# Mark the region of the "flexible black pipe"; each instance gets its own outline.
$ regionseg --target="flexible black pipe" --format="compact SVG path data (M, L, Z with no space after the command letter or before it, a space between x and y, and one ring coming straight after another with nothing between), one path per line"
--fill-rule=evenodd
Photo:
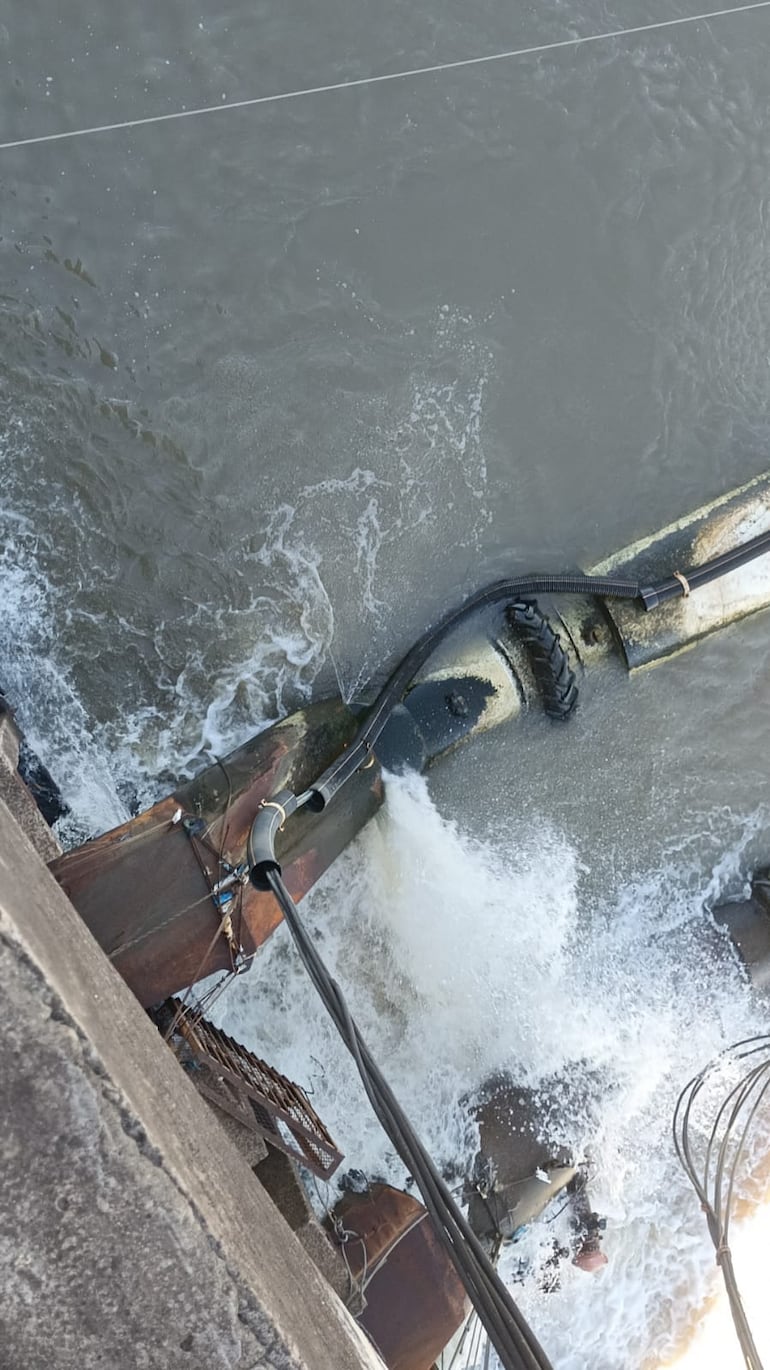
M300 806L294 792L285 789L274 794L269 801L263 801L251 826L247 842L247 856L251 883L262 892L272 889L268 876L272 872L280 872L281 868L275 856L275 840L284 823Z
M419 670L443 638L480 609L505 601L520 601L541 594L571 594L639 600L647 611L668 600L687 593L747 563L770 549L769 529L741 546L712 559L700 567L690 569L682 578L675 576L652 586L642 587L637 581L620 577L595 577L579 574L518 576L497 582L472 595L464 604L450 612L416 642L392 673L349 747L334 761L312 786L293 802L293 810L307 805L316 810L322 810L345 783L367 760L389 717ZM257 816L248 842L260 861L252 863L252 880L258 888L265 889L263 869L280 869L275 859L274 838L278 826L261 809Z
M320 810L367 758L393 707L398 703L411 680L441 639L480 608L508 599L520 599L541 594L572 594L614 598L638 599L647 611L672 598L688 593L681 579L673 577L650 587L643 587L636 581L619 577L595 577L577 574L514 577L498 582L475 594L426 633L405 656L386 684L349 749L328 768L302 800ZM689 589L696 589L741 566L770 550L770 529L747 542L683 574Z
M633 599L640 598L639 582L620 578L575 575L535 575L515 577L497 582L471 596L463 605L449 613L419 639L398 665L377 698L364 723L349 747L319 778L300 800L317 810L324 808L338 790L367 759L389 716L416 674L443 638L481 608L540 594L571 594Z
M737 569L770 550L770 529L745 543L714 558L700 566L681 573L690 590L694 590L713 581L723 575ZM640 588L639 596L645 609L649 611L661 604L686 593L682 580L673 576L650 588Z

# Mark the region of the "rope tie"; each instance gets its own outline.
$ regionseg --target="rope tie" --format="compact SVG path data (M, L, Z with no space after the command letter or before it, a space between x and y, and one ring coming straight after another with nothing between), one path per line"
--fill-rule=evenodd
M286 813L284 807L278 802L270 800L261 801L260 808L272 808L277 810L281 816L281 822L279 830L282 832L286 821Z

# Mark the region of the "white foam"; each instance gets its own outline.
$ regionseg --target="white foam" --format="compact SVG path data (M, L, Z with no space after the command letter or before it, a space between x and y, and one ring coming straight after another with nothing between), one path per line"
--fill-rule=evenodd
M29 739L60 784L73 813L58 833L66 845L126 820L130 805L148 806L178 778L195 773L210 758L224 754L310 697L320 672L331 665L343 698L353 699L393 649L393 623L382 609L401 595L410 563L420 561L435 542L438 514L451 551L474 537L486 511L449 510L441 504L441 480L461 481L481 501L486 477L479 426L488 360L466 336L472 322L446 313L436 324L436 358L428 358L403 395L400 415L366 437L358 461L348 475L310 483L272 511L254 534L229 553L224 568L212 567L212 599L183 599L184 629L176 615L173 584L169 622L133 612L118 592L108 610L94 611L93 577L116 574L110 551L91 560L105 538L97 510L85 505L77 487L50 486L42 508L36 483L41 433L27 434L23 421L8 421L0 446L3 492L0 508L2 621L0 628L0 672ZM104 640L116 659L139 662L135 681L128 671L105 718L95 718L105 704L82 696L89 655ZM447 349L462 360L466 379L446 386L429 373ZM364 629L368 640L353 660L349 645ZM67 533L67 548L58 545L62 529Z
M56 624L50 587L38 561L42 540L29 519L18 509L0 509L0 533L4 533L0 555L0 586L2 590L2 612L0 616L0 681L16 710L30 746L44 757L74 813L60 822L60 838L80 840L103 828L123 822L129 812L120 798L114 768L91 727L69 673L56 653Z
M746 990L739 971L703 909L703 895L714 898L734 874L753 827L745 823L726 856L694 893L692 867L670 867L610 894L602 907L582 909L579 854L553 828L516 828L495 844L471 840L436 812L423 779L389 780L387 808L303 904L304 915L384 1071L439 1162L453 1175L469 1167L476 1140L459 1100L493 1072L504 1068L532 1086L554 1074L579 1086L567 1114L550 1113L544 1130L549 1139L591 1154L596 1174L591 1198L608 1219L606 1271L593 1279L567 1265L559 1291L544 1295L533 1278L516 1290L558 1370L656 1365L678 1345L714 1284L713 1255L698 1204L678 1169L671 1142L671 1117L679 1089L718 1049L755 1029L767 1016ZM236 983L220 1002L220 1019L228 1029L314 1091L312 1100L345 1150L347 1164L402 1182L404 1173L380 1134L354 1072L300 971L286 933L281 930L258 957L254 976ZM523 1248L536 1269L549 1253L558 1226L533 1228Z

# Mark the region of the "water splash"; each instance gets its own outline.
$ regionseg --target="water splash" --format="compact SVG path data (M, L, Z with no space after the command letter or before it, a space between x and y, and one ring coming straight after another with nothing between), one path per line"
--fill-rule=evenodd
M54 553L50 536L35 525L31 503L19 501L10 507L0 507L0 581L3 609L0 618L0 683L14 706L31 747L45 757L54 775L66 778L66 797L74 813L60 822L58 835L62 841L81 840L102 826L120 823L128 816L115 767L94 733L71 673L56 649L57 618L52 588L45 566ZM6 493L11 485L11 473L23 472L31 454L23 424L15 422L0 445L0 468Z
M585 909L581 899L581 863L575 847L550 826L521 827L503 843L472 840L438 814L423 779L412 776L388 781L386 808L303 905L304 914L367 1039L426 1143L449 1176L467 1172L477 1140L464 1100L490 1075L503 1069L531 1088L544 1087L543 1146L566 1144L592 1160L594 1204L608 1216L607 1270L593 1280L567 1265L558 1290L544 1295L534 1277L516 1289L558 1370L655 1365L678 1345L713 1286L713 1263L698 1207L677 1168L669 1129L678 1089L716 1052L768 1018L746 987L734 958L703 907L733 881L755 825L735 820L723 833L730 849L711 873L676 861L608 893L602 904ZM313 1090L313 1100L353 1165L403 1184L404 1173L375 1123L349 1060L299 970L288 938L281 930L258 957L254 977L236 983L219 1005L222 1025ZM513 1268L525 1257L535 1272L543 1266L569 1217L533 1228L511 1258Z

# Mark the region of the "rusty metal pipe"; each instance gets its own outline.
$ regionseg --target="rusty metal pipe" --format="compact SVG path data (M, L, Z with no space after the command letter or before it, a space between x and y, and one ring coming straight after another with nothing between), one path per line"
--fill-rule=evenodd
M620 644L630 671L655 662L733 620L770 605L770 558L735 565L731 549L770 536L770 477L769 473L591 569L591 581L582 575L518 577L489 588L442 621L396 669L397 696L389 699L375 754L357 715L339 699L317 703L265 731L137 818L52 862L50 866L104 950L144 1004L157 1003L211 973L232 966L232 944L217 932L222 916L212 888L220 881L219 856L235 868L243 861L249 832L261 805L282 788L301 798L325 776L349 777L329 813L304 806L276 836L277 856L293 899L300 899L382 803L381 765L409 764L421 769L477 733L513 720L537 699L536 681L524 650L500 619L499 604L535 590L583 592L560 615L573 665L585 666ZM646 613L637 591L682 566L718 563L723 571L727 573L688 596L662 603L654 616ZM246 957L265 941L282 918L269 892L248 885L240 896L238 937ZM212 855L203 859L174 819L178 810L201 820ZM598 600L588 591L625 594L624 599Z

